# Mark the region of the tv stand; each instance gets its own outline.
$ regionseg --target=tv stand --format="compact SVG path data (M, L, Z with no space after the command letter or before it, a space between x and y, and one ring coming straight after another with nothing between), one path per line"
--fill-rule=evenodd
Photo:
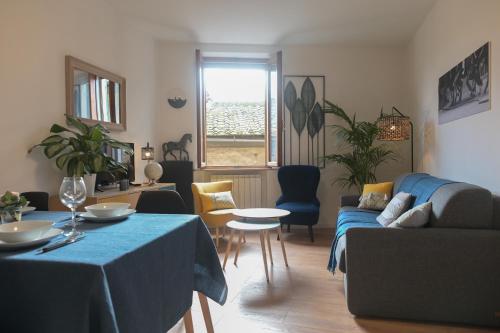
M104 190L101 192L97 193L93 196L88 196L84 204L80 205L78 209L80 211L85 211L84 207L92 204L108 202L117 202L130 203L130 208L135 208L140 194L144 191L167 190L176 190L176 183L156 183L154 184L145 184L138 186L131 186L127 191L120 191L117 189ZM69 209L62 205L57 195L54 195L49 198L49 211L68 211Z

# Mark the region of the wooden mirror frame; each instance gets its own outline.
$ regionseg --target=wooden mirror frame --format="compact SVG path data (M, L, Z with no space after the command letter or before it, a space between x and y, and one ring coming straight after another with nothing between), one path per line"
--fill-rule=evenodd
M89 125L93 125L100 123L110 130L121 131L126 131L126 79L118 75L93 65L71 56L67 55L65 58L66 82L66 114L72 117L76 117L74 108L73 93L74 77L73 70L80 70L117 83L120 85L120 123L116 123L78 117L81 121Z

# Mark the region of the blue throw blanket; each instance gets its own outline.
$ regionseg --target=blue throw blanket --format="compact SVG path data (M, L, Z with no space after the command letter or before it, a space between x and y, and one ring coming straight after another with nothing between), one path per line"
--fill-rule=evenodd
M337 262L335 257L335 253L338 241L350 228L381 228L382 226L376 220L376 216L379 215L371 212L359 211L343 211L338 214L337 227L335 237L332 245L330 259L329 258L328 271L334 272L337 265Z
M398 192L404 192L412 194L415 198L410 207L411 208L427 202L437 189L446 184L455 183L454 181L438 178L427 174L421 173L416 173L407 176L401 183L398 189Z

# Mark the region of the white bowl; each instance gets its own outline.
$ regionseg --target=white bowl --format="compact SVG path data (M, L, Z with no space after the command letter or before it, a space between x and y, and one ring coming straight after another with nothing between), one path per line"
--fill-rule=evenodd
M97 217L111 217L123 214L129 207L131 205L128 203L115 203L111 202L109 203L101 203L88 206L85 207L86 211L93 215Z
M0 225L0 240L7 243L13 243L30 241L39 238L48 231L52 227L53 223L52 221L37 221L33 220L31 221L24 221L9 223L4 224Z

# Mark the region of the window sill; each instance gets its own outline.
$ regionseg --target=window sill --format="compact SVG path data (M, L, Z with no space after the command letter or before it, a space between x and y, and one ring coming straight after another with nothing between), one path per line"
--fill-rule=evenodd
M279 169L279 166L273 166L253 167L218 167L210 166L208 167L201 167L196 170L201 171L259 171L274 170Z

